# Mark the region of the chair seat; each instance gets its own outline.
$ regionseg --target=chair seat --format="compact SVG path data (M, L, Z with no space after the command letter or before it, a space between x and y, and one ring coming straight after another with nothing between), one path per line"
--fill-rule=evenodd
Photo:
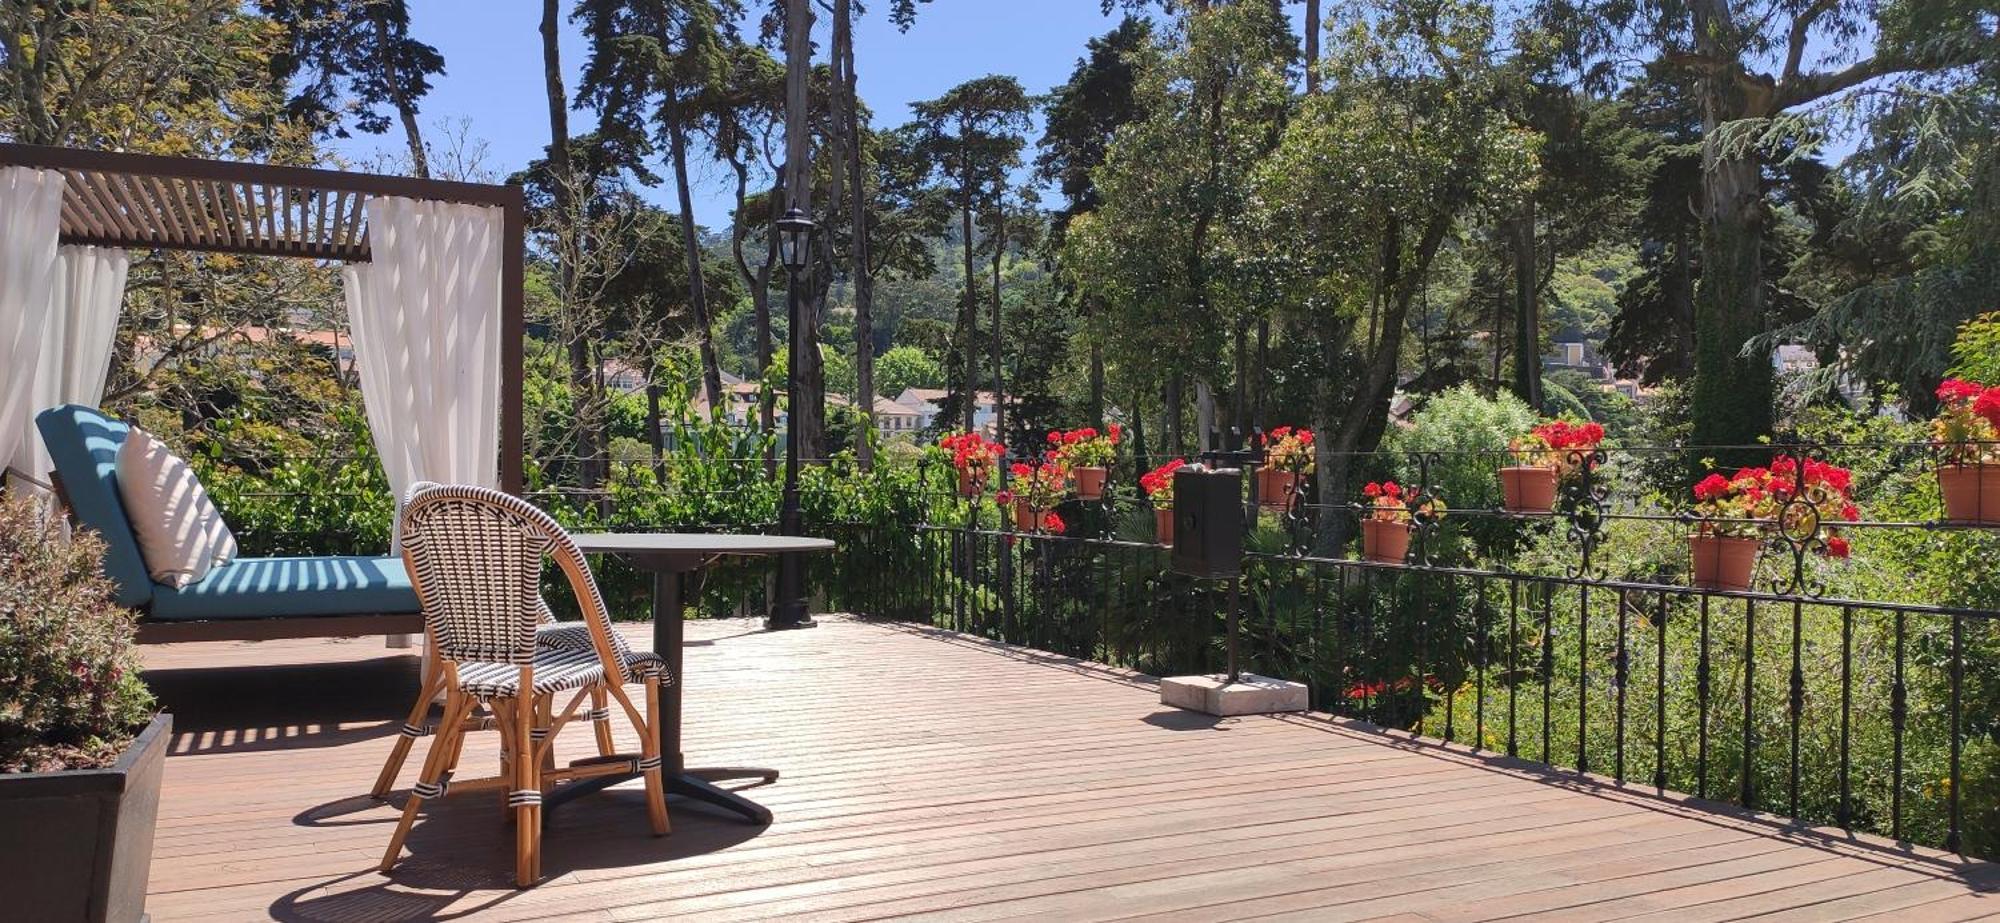
M156 620L228 619L297 616L417 613L422 610L405 567L400 557L328 557L243 558L212 570L203 580L178 589L155 584L149 617Z
M534 659L533 692L538 695L581 688L604 681L603 665L594 651L550 648L537 649ZM508 698L518 695L520 665L500 662L469 661L457 663L459 683L465 693L481 698Z
M590 651L594 649L588 625L581 622L557 622L540 626L537 631L537 643L544 648ZM642 683L650 676L659 675L662 685L672 685L673 679L663 658L653 652L643 651L625 651L626 682Z

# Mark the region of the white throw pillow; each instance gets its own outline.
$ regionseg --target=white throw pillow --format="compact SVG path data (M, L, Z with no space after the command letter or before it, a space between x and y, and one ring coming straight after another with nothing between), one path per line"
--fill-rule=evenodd
M121 446L115 464L120 497L149 574L159 583L180 589L205 577L212 568L226 564L238 555L237 542L191 468L157 438L133 426Z

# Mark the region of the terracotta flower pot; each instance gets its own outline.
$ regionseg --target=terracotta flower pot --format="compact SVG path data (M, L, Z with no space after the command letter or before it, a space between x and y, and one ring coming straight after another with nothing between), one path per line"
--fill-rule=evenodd
M1554 509L1558 484L1558 473L1555 468L1544 466L1507 466L1499 469L1505 509L1518 513L1548 513Z
M1752 588L1756 562L1762 543L1758 538L1694 534L1689 537L1694 585L1702 590L1746 591Z
M1159 544L1170 546L1174 544L1174 516L1171 508L1155 508L1156 536Z
M1943 498L1946 519L1953 522L1987 525L2000 525L2000 465L1973 464L1941 466L1937 472Z
M962 469L957 472L958 476L958 491L961 496L970 497L978 496L983 490L983 478L975 478L973 470L967 469Z
M1401 564L1406 561L1412 526L1408 522L1368 519L1362 521L1363 545L1364 556L1369 560L1384 563Z
M1107 469L1100 467L1081 467L1073 470L1072 475L1077 495L1080 500L1094 501L1102 498L1108 473Z
M1267 507L1277 509L1289 509L1294 493L1301 476L1296 472L1273 468L1266 468L1260 473L1264 480L1260 487L1260 503Z
M1015 500L1013 509L1016 531L1029 532L1036 531L1040 523L1041 517L1041 512L1032 508L1026 500Z

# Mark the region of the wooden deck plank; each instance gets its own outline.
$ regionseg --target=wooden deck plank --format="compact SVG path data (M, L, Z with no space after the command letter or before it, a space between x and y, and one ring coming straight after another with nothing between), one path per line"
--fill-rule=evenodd
M1680 917L1675 923L1775 914L1784 919L1957 918L1993 912L1993 866L1867 840L1807 831L1673 797L1665 798L1322 716L1215 719L1164 710L1145 676L929 629L828 617L813 631L764 633L741 621L689 623L687 751L692 765L775 765L784 777L753 792L778 818L763 830L675 802L673 837L649 837L637 790L626 786L557 811L544 842L547 881L526 892L509 888L511 838L496 797L461 796L430 809L411 836L409 858L389 877L373 873L395 810L363 798L415 688L414 660L368 639L174 645L146 649L150 679L179 722L164 787L149 909L154 919L471 920L861 920L900 916L940 919L1423 919ZM460 778L491 773L498 741L488 733L469 740ZM587 732L561 741L570 756L590 750Z

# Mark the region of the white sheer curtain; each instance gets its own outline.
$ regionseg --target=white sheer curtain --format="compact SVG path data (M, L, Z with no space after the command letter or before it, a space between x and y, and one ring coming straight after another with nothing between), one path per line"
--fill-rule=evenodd
M501 210L497 208L372 196L364 204L372 263L348 265L343 271L343 282L366 415L388 479L399 499L418 480L497 487L500 373Z
M60 229L60 211L65 181L59 173L22 167L0 168L0 467L13 468L39 480L47 474L34 465L41 441L34 433L36 377L50 322L58 276L57 242Z
M31 416L47 408L69 403L97 406L103 396L130 263L129 252L121 248L64 246L59 249L58 267L51 297L52 309L41 342L40 356L30 385L29 436L16 454L16 467L41 478L52 465Z

